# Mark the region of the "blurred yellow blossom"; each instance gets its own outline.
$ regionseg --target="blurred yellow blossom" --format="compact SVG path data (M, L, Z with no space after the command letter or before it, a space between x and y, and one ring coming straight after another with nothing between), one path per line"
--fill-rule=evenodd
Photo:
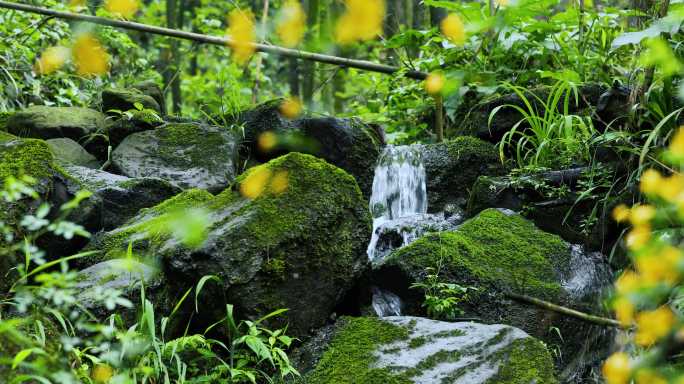
M662 184L663 179L660 173L656 170L652 169L648 169L642 174L640 182L640 190L644 193L650 195L654 195L658 193Z
M453 43L457 45L463 45L466 39L465 28L464 24L460 17L456 14L450 14L442 20L441 25L441 29L443 34Z
M110 366L106 364L96 364L93 368L91 374L92 379L96 383L108 383L114 375L114 369Z
M668 177L663 179L659 186L658 195L667 201L673 203L684 200L684 177L680 173L676 173Z
M245 197L251 199L255 199L263 194L272 175L272 173L268 168L261 166L252 169L245 178L240 185L240 193Z
M625 243L630 250L637 250L643 247L647 244L651 237L651 227L648 225L640 225L633 228L627 235L625 239Z
M654 218L656 214L656 210L653 206L649 205L636 205L631 209L630 216L630 220L632 224L636 226L648 224Z
M669 153L679 159L684 158L684 125L678 129L676 133L672 139L669 146Z
M625 270L620 276L617 280L615 284L617 292L621 294L625 294L636 290L639 286L638 275L637 277L636 273L630 270Z
M673 247L667 247L658 254L646 254L638 255L635 261L636 268L644 282L648 284L656 284L660 282L673 283L678 279L679 273L677 269L681 256L680 251Z
M671 331L675 323L675 316L668 306L664 306L652 311L644 311L636 315L637 331L634 338L636 343L642 346L649 346L665 336Z
M335 34L337 42L341 44L349 44L358 41L372 40L382 33L383 22L385 15L385 0L344 0L346 7L346 11L337 22Z
M281 114L287 118L292 119L296 118L301 114L303 109L302 104L297 97L291 97L286 99L282 102L280 106L280 110Z
M627 384L631 375L631 370L629 358L627 354L622 352L617 352L610 356L605 362L602 369L603 374L607 384Z
M271 189L273 193L277 195L283 193L287 190L289 183L289 173L286 171L278 171L273 177L271 181Z
M441 73L435 72L431 72L428 76L425 81L425 88L429 95L436 95L441 93L446 81L445 77Z
M244 11L237 9L230 12L228 18L229 26L227 33L230 39L229 45L233 51L233 59L239 64L244 65L252 56L256 50L256 33L253 14L249 11Z
M268 153L274 149L278 143L278 138L276 134L271 131L268 131L263 133L259 136L257 144L260 151L264 153Z
M35 64L34 67L35 72L39 74L49 74L58 70L66 63L70 55L70 50L65 47L58 46L56 47L51 47L45 50Z
M620 324L625 327L629 327L632 323L634 319L635 307L628 298L624 297L620 297L613 303L613 307L615 311L616 317Z
M623 222L629 219L630 213L631 211L629 207L628 207L624 204L620 204L613 209L612 213L613 219L619 223Z
M125 18L129 19L133 17L139 8L139 0L106 0L104 7L109 12L115 15Z
M283 43L286 47L295 47L303 38L306 28L306 15L299 1L295 0L288 0L281 9L276 28L276 32Z
M86 5L86 0L70 0L69 5L70 7L74 8L85 7Z
M109 68L109 56L104 48L96 37L90 33L83 33L76 37L75 41L72 48L72 54L78 74L85 76L95 76L102 75L108 72Z

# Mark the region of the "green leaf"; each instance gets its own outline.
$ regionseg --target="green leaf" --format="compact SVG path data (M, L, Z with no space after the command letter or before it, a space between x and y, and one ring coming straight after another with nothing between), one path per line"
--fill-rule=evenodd
M12 368L13 370L34 352L34 348L29 348L31 349L25 349L18 352L15 356L12 363Z

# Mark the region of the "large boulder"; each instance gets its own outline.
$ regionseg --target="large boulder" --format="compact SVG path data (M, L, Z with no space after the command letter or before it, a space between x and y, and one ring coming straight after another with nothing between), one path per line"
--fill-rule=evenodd
M89 135L103 132L105 124L105 116L99 112L91 109L72 107L60 107L32 106L13 114L7 121L7 131L17 136L43 139L64 138L70 138L76 141L81 142L87 139Z
M193 188L205 189L211 192L219 192L226 188L234 179L236 174L235 166L237 154L236 137L225 128L197 123L168 123L154 130L135 133L125 138L112 154L113 165L117 172L128 177L157 177L168 181L184 189Z
M315 368L305 375L306 383L313 384L427 384L441 383L502 384L557 383L554 373L553 361L544 344L516 328L504 325L487 325L475 323L451 323L413 317L387 317L382 319L374 318L343 318L325 337L311 341L317 344L302 368L315 364Z
M504 170L495 147L491 144L473 137L464 136L456 139L436 144L429 144L421 146L422 156L426 174L426 184L428 199L428 212L441 212L454 210L448 206L464 207L466 203L470 189L480 175L503 175Z
M260 161L266 161L292 151L311 154L324 159L350 173L356 180L365 196L370 196L376 162L384 145L382 136L378 129L366 124L355 118L344 119L332 118L309 118L289 119L281 114L280 107L282 100L274 100L242 113L237 121L244 127L245 138L243 152L243 157ZM275 142L271 145L264 146L260 138L265 133L275 135Z
M204 275L217 275L221 283L207 285L219 292L208 293L203 300L207 309L220 312L206 315L207 319L225 316L223 298L236 305L236 312L246 317L256 317L280 308L286 308L291 332L299 336L324 323L340 299L369 264L365 252L371 231L370 214L356 182L346 172L310 155L291 153L250 170L235 181L234 188L215 196L203 190L189 190L153 208L144 210L124 226L98 236L89 248L102 250L104 259L120 257L132 240L136 254L152 256L160 261L168 281L168 289L183 291ZM207 232L207 239L201 247L190 249L171 238L160 234L158 229L171 213L190 208L207 211L210 222ZM237 191L243 191L252 198L244 197Z
M58 138L54 139L48 139L46 142L55 157L55 159L61 163L71 164L94 169L98 169L101 165L99 161L91 154L86 151L83 147L73 140L68 138Z
M378 279L387 281L398 294L396 282L403 280L405 292L401 295L408 301L405 306L409 312L420 313L419 307L423 299L417 292L407 293L411 283L425 283L429 268L439 271L439 280L476 288L460 306L465 316L479 319L486 323L503 323L518 327L528 333L562 349L566 359L571 359L587 347L586 340L595 341L595 334L590 324L516 300L509 294L530 296L585 311L597 310L596 294L609 284L608 268L600 255L584 253L581 248L572 246L557 236L540 231L533 224L513 212L488 209L463 224L455 231L429 234L407 246L392 253L377 270ZM552 330L558 328L563 338L563 343Z
M126 89L120 89L110 88L102 91L101 95L102 103L102 110L107 113L112 110L123 112L130 110L137 110L136 105L137 103L145 109L153 110L157 113L161 113L161 108L158 102L151 96L145 94L139 90L134 88Z
M149 110L134 110L125 113L117 119L110 121L107 125L106 131L110 147L117 148L125 138L132 134L145 131L152 130L164 124L164 120L156 113Z

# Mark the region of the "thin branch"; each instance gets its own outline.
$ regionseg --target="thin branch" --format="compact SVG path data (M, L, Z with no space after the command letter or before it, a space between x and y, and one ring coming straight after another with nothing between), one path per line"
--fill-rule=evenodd
M68 20L73 20L148 33L195 41L200 43L227 46L233 42L231 38L213 36L133 22L53 10L50 9L0 0L0 8L9 9L55 17ZM401 71L400 67L381 64L363 60L357 60L334 56L321 54L276 46L257 43L252 44L256 51L300 59L359 69L379 73L391 74ZM427 73L413 70L409 70L403 73L408 78L423 80L427 77Z
M621 323L616 320L589 314L565 307L532 297L511 292L506 292L505 296L515 300L522 301L546 309L599 325L615 327L621 327Z

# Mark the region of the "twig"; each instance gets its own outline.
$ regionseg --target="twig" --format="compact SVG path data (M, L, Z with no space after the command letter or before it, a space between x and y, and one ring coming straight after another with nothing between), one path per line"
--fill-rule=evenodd
M525 295L509 292L505 292L504 295L512 299L525 302L546 309L583 320L595 324L604 326L621 327L621 323L616 320L589 314L555 304L539 299Z

